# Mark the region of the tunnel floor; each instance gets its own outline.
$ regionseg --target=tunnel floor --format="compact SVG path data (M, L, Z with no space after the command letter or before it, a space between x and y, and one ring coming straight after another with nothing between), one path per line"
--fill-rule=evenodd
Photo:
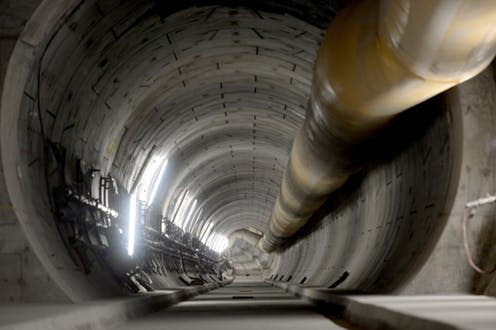
M70 304L16 304L0 305L0 330L59 330L148 329L320 329L362 329L441 330L477 329L484 330L495 329L496 319L496 298L476 295L355 295L320 287L305 287L278 282L236 282L226 286L211 283L203 286L178 288L131 297L124 297Z
M315 306L267 283L255 282L236 282L228 286L198 296L191 300L180 303L172 307L150 314L143 318L136 319L114 329L196 329L300 329L309 328L313 330L324 329L345 329L317 311Z

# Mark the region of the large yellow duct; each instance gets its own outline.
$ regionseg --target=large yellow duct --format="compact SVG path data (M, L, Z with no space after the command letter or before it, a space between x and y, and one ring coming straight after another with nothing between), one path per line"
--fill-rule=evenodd
M478 74L490 63L496 53L496 0L395 0L373 1L356 1L336 17L326 34L318 54L308 111L303 127L298 132L293 143L289 161L270 221L269 228L259 242L259 247L268 252L272 251L304 225L309 218L323 203L329 194L343 185L349 176L358 170L363 163L358 147L386 124L397 114Z

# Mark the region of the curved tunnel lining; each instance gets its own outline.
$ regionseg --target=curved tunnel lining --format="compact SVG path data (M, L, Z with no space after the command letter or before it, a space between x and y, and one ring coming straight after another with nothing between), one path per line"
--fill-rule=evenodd
M17 137L17 120L11 121L13 115L11 109L17 109L21 107L19 91L16 91L13 85L27 84L26 83L30 68L29 61L29 55L27 63L25 56L30 54L32 50L28 45L21 43L16 49L8 72L7 79L18 82L18 84L10 84L5 87L4 95L17 95L19 99L16 107L16 101L9 99L7 103L5 96L2 100L2 152L7 182L13 203L16 207L16 211L25 231L29 235L30 231L33 236L32 241L33 246L42 261L48 257L42 253L44 247L46 251L50 251L54 246L43 246L43 242L37 242L39 237L43 237L43 233L38 232L29 226L30 221L37 220L31 216L38 213L33 209L28 209L25 207L30 207L23 198L21 187L27 188L21 185L22 181L26 178L22 177L23 170L21 166L17 168L16 164L20 164L19 156L14 153L15 157L9 151L19 151ZM61 277L58 270L54 269L53 265L51 260L45 260L44 266L52 270L54 278ZM80 299L77 293L73 293L79 289L66 287L66 290L73 291L71 299ZM13 64L18 58L23 66L17 66L15 74L12 71ZM73 282L72 273L68 273L66 280ZM81 281L86 283L86 278ZM31 64L33 64L33 59L31 57ZM16 125L10 125L13 121ZM35 15L39 15L38 11ZM25 68L20 70L18 68Z
M42 182L38 182L33 186L26 175L30 171L20 154L13 154L9 151L17 151L21 150L18 138L20 133L17 118L20 114L23 107L23 95L19 94L30 82L28 77L33 75L32 69L36 67L36 59L31 56L43 46L42 42L46 40L56 27L61 18L65 25L65 19L70 17L64 9L69 8L69 2L54 6L45 1L32 18L31 23L35 25L40 21L52 23L44 25L45 29L33 29L29 24L15 49L6 79L17 82L7 85L3 95L9 96L2 99L2 147L3 159L8 186L17 215L36 253L53 278L68 294L72 300L86 299L92 297L91 279L81 275L77 281L77 270L73 270L71 262L64 254L64 247L60 243L49 238L57 235L50 221L51 215L49 211L41 206L43 203L42 199L35 197L35 186L41 186L40 190L43 194ZM26 44L27 40L33 42L37 37L40 43L33 47ZM32 144L35 148L42 149L40 138ZM75 8L83 2L74 2L70 4ZM31 204L29 198L35 199L37 203ZM22 66L18 65L17 61L22 62ZM23 124L25 119L21 116ZM25 56L29 56L27 62ZM16 112L11 109L18 109Z

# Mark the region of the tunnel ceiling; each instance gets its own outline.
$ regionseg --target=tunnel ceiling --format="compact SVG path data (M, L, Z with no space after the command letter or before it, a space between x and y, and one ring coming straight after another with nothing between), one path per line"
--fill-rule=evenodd
M59 141L72 152L93 166L112 174L129 190L150 155L165 157L169 162L159 196L165 215L170 219L183 193L187 190L189 206L197 199L193 222L186 228L198 235L206 230L227 234L239 228L254 227L264 231L273 206L294 134L303 121L312 78L312 69L323 31L320 27L327 24L321 13L329 17L342 6L341 2L321 4L317 2L252 2L250 8L236 6L234 2L185 3L169 7L151 2L86 1L77 7L55 33L42 55L41 88L40 92L45 130L53 141ZM313 25L302 19L313 20Z

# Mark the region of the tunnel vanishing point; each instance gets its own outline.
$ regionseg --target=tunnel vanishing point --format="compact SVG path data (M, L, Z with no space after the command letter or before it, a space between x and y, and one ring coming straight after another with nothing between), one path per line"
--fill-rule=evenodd
M234 278L374 294L470 293L496 296L496 277L490 272L496 264L496 231L494 195L496 188L496 4L493 0L365 0L361 1L189 0L176 2L157 0L3 0L0 5L1 151L2 162L0 248L2 302L57 301L83 302L174 288L228 283Z

